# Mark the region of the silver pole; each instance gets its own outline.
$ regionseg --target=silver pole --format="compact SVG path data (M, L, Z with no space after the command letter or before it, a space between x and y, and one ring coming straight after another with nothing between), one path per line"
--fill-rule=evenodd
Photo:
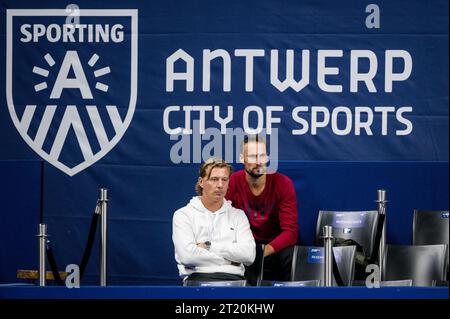
M324 262L325 264L324 271L325 287L331 287L333 284L333 244L332 239L333 241L332 231L333 227L331 226L325 226L323 227L324 249Z
M39 237L39 286L43 287L46 286L46 252L47 230L47 225L45 224L39 224L38 229L38 233L37 237Z
M385 216L383 225L382 234L380 239L379 252L379 262L380 276L380 280L382 280L383 268L384 255L386 242L386 232L385 234L386 226L386 216ZM377 190L377 195L378 211L379 215L386 215L386 202L387 204L386 195L386 191L382 189L378 189L380 190Z
M106 188L100 188L100 203L101 225L101 251L100 280L100 284L103 288L107 285L106 281L107 277L107 213L108 191Z

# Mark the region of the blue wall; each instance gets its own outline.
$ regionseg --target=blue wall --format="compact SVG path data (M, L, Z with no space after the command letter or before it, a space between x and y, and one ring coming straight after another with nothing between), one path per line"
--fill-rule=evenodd
M18 269L37 269L38 261L38 242L35 236L38 232L38 225L40 217L41 171L40 161L0 161L0 201L1 205L0 210L0 225L1 229L0 250L0 283L4 283L17 282L16 273Z

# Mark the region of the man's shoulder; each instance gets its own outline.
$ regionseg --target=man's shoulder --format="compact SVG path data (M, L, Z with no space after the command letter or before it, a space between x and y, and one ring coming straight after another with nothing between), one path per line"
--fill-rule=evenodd
M270 175L272 180L271 183L271 188L274 192L276 194L280 197L278 198L283 198L286 194L290 194L295 193L295 188L293 183L291 179L287 176L281 173L276 172Z
M179 217L186 216L190 216L192 214L192 210L189 206L188 204L176 210L173 215L174 218Z
M228 208L228 213L233 215L236 216L246 217L246 216L245 212L241 209L237 208L233 206L230 206L229 210Z
M285 183L289 184L293 183L291 179L287 176L281 173L277 172L273 172L273 173L268 174L273 181L278 184L278 183L287 184Z
M235 172L230 176L230 178L228 192L229 196L239 191L246 182L245 175L245 170L240 170Z
M244 178L245 178L245 170L241 169L242 170L239 170L235 172L231 175L230 179L234 180L238 180Z

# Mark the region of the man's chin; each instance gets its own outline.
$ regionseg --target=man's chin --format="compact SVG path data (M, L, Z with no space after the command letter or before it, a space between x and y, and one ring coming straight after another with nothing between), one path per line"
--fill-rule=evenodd
M258 178L264 175L265 174L264 170L260 169L256 170L252 170L250 171L246 170L246 171L250 176L254 178Z

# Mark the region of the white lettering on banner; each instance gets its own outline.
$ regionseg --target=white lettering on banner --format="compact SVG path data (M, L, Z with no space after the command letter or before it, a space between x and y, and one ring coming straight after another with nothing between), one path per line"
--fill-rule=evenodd
M404 81L408 79L411 74L413 65L412 58L408 51L402 50L386 50L385 65L385 92L391 93L394 80L395 81ZM399 59L403 60L404 66L404 70L399 73L394 73L394 59Z
M199 134L205 134L206 113L214 112L214 121L220 125L221 134L226 134L227 124L231 122L233 118L233 106L228 106L227 111L227 117L223 119L220 115L220 106L202 105L196 105L192 106L169 106L164 110L163 117L163 127L165 132L170 135L184 134L185 135L194 134L191 125L194 121L199 121ZM281 106L269 106L264 110L258 106L249 106L244 109L243 118L243 122L244 132L247 134L260 134L265 127L268 135L272 134L273 124L277 123L281 123L281 118L274 115L273 112L282 112L284 108ZM171 115L174 112L184 112L184 127L179 126L174 128L170 123ZM257 126L251 128L250 121L251 116L257 118ZM193 115L198 115L198 119L193 120L195 116Z
M377 58L374 52L367 50L354 50L351 56L350 79L351 80L350 87L350 92L358 92L358 82L364 82L369 92L373 93L377 91L373 81L374 76L375 77L378 66ZM366 73L359 73L359 59L363 58L368 59L369 63L369 71Z
M253 72L254 58L257 57L264 57L265 53L265 51L264 50L248 49L236 49L235 52L235 56L238 57L245 57L246 64L245 71L245 91L248 92L253 92Z
M271 50L271 67L270 72L271 84L275 87L281 92L283 92L290 87L297 92L301 91L304 88L309 84L309 68L310 54L309 50L302 50L302 76L300 81L296 81L294 77L294 50L286 50L286 78L284 81L280 81L278 75L278 50Z
M373 135L373 133L371 129L371 126L373 122L373 118L374 118L372 110L368 107L361 106L355 108L355 135L357 136L361 135L362 128L363 130L364 128L366 136L367 135ZM365 113L367 117L367 121L363 121L361 114Z
M220 57L223 62L223 87L225 92L231 92L231 60L230 56L227 51L220 49L212 51L208 50L204 50L203 57L203 91L208 92L210 91L210 72L211 68L210 64L212 60Z
M324 92L341 93L345 89L352 93L357 93L363 89L358 86L359 82L363 82L368 92L378 92L373 80L378 70L378 59L376 53L370 50L350 50L350 74L348 83L332 84L327 83L327 79L333 79L336 83L342 76L337 64L339 60L344 58L344 50L328 49L330 50L317 50L317 87ZM286 56L286 71L284 80L279 80L279 50L273 49L270 54L270 84L282 93L290 88L296 92L300 92L310 84L311 63L310 50L301 50L301 72L298 72L299 67L295 68L294 58L295 54L294 50L285 50ZM181 48L166 58L166 92L174 92L174 81L180 81L185 84L185 91L194 92L194 72L195 58ZM393 83L405 81L411 76L413 63L409 52L405 50L385 50L384 55L385 62L384 75L384 92L393 93ZM207 92L211 90L210 83L213 75L211 71L211 61L220 58L222 62L221 76L223 80L222 91L231 93L231 77L233 61L229 52L223 49L214 50L204 49L202 60L203 64L202 73L202 91ZM245 57L245 71L241 76L245 77L245 86L234 89L249 92L254 92L254 63L264 63L265 49L234 49L234 58ZM185 65L185 72L176 72L174 66L178 60ZM369 60L369 71L361 72L360 64L363 64L362 60ZM394 72L398 65L404 65L402 72ZM300 78L299 82L295 78Z
M78 55L77 51L72 51L67 51L58 74L54 87L50 95L50 99L59 99L63 90L67 88L75 88L80 90L83 99L92 99L93 97L85 74ZM73 69L75 77L73 78L68 78L69 73L71 68Z
M343 50L318 50L318 68L317 72L318 86L325 92L342 92L342 85L330 85L325 82L325 75L339 75L339 69L332 67L327 67L325 61L327 57L343 57Z
M243 121L244 131L248 133L249 134L258 134L262 131L263 127L263 124L264 114L262 110L259 106L249 106L244 109L243 117ZM250 116L253 112L256 116L257 120L257 124L256 128L251 128L249 124L249 120Z
M414 110L411 106L404 106L397 108L393 106L377 106L373 107L363 106L357 106L353 108L346 106L339 106L332 108L324 106L298 106L293 108L291 112L292 120L300 126L291 130L292 135L303 135L308 134L317 135L320 130L330 129L336 136L361 135L373 136L375 134L385 136L393 132L397 136L405 136L411 134L413 127L412 122L404 116ZM222 135L226 134L227 129L231 128L234 115L233 106L227 106L227 116L223 119L220 114L221 107L217 105L188 105L182 106L175 105L166 107L163 114L163 127L165 132L170 135L182 134L187 135L197 134L191 125L198 120L199 134L205 134L207 118L212 119L220 126L220 131ZM242 118L242 126L245 134L260 134L264 129L268 136L272 134L272 130L280 126L282 117L275 115L285 111L285 106L269 106L263 107L255 105L243 107ZM404 128L396 126L395 132L388 128L390 118L402 124ZM175 117L184 119L184 123L174 120L175 113L182 113ZM178 125L170 124L177 123Z
M291 89L295 92L300 92L308 86L316 85L320 91L330 93L357 93L361 92L376 93L380 92L390 93L411 77L413 66L412 55L406 50L384 50L384 56L376 51L364 49L355 50L323 49L315 51L304 49L297 52L291 48L286 50L270 49L270 58L264 58L267 52L263 49L236 49L229 51L219 48L214 50L202 49L201 68L194 68L197 58L180 48L166 59L166 92L180 91L194 92L194 78L199 76L197 72L202 71L200 82L202 92L220 91L227 92L237 91L252 92L263 81L269 80L271 85L280 92L285 92ZM205 134L207 118L219 127L222 135L226 134L227 128L242 127L246 134L258 134L264 129L269 136L274 127L281 126L282 120L289 120L285 115L290 113L294 126L291 130L291 135L317 135L322 130L330 130L335 136L386 135L407 136L413 132L413 122L406 117L414 111L412 106L370 106L359 105L351 107L347 105L329 106L319 105L305 106L307 105L293 106L288 110L277 102L262 108L258 105L250 105L238 107L243 118L237 119L233 114L233 106L228 104L226 117L221 116L219 105L185 104L167 106L163 115L163 127L165 132L170 135L182 134L187 135L197 134L192 128L192 121L199 120L199 134ZM258 70L270 70L268 77L254 76L255 63ZM232 84L232 79L240 78L246 81L240 81L240 88ZM342 60L349 64L347 74L343 74ZM385 61L379 74L379 59ZM233 64L238 64L240 74L236 74ZM280 65L286 67L285 72L279 72ZM233 124L233 120L240 120L238 126ZM263 67L269 59L270 65ZM310 81L316 77L316 84ZM285 112L283 117L277 112ZM211 83L215 83L215 87L211 87Z
M309 132L313 135L317 135L319 129L325 128L331 125L332 132L337 136L350 135L354 130L354 135L359 136L363 129L368 136L373 135L372 127L374 123L374 116L382 119L377 123L381 123L381 128L379 133L384 136L388 134L388 117L389 113L394 113L397 121L405 126L405 129L395 129L395 135L400 136L408 135L412 132L413 126L411 121L404 117L404 113L412 113L412 107L408 106L401 107L397 109L393 107L378 106L373 108L362 106L355 107L353 112L349 107L341 106L332 109L322 106L297 106L292 111L292 117L295 122L301 125L301 129L292 129L292 135L303 135ZM302 117L300 113L311 113L309 121ZM345 125L342 127L337 126L339 117ZM364 121L362 120L361 114L366 114L368 120Z
M166 92L173 92L174 88L174 80L181 80L186 81L186 91L191 92L194 90L194 59L182 49L180 49L166 59ZM181 59L186 63L186 72L175 72L175 62Z
M111 26L108 24L62 24L51 24L47 25L43 24L23 24L20 28L22 35L20 41L25 43L32 42L38 43L42 38L52 43L61 42L69 42L74 43L78 42L99 43L103 42L107 43L111 41L115 43L123 42L124 38L123 24L115 24Z

